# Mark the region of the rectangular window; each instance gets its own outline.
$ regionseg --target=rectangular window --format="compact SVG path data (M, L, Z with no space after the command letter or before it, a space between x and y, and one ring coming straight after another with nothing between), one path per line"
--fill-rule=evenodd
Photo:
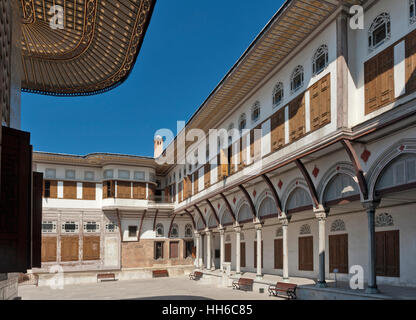
M122 181L118 181L117 184L117 198L124 199L131 199L132 190L131 188L131 184L130 182Z
M376 272L377 276L394 277L400 277L400 247L399 232L397 229L396 231L376 232L375 247L376 245Z
M111 233L113 233L117 231L118 227L115 223L110 223L106 224L106 232Z
M163 259L163 252L164 242L155 242L154 251L154 260Z
M313 271L313 238L312 236L310 237L301 237L300 236L298 245L299 249L298 254L299 261L298 262L298 269L302 271Z
M84 232L89 233L93 233L98 232L100 231L99 224L96 222L85 222L84 225Z
M63 185L64 199L77 199L77 184L76 182L64 181Z
M113 179L113 170L105 170L104 173L104 178L107 179Z
M271 149L272 151L276 151L284 147L285 143L285 108L281 108L281 109L276 112L276 113L272 115L271 120Z
M45 178L54 179L56 178L56 169L46 169L45 172Z
M115 194L115 182L113 181L104 181L103 184L103 199L108 198L114 198Z
M91 181L93 181L95 178L95 173L91 171L85 171L84 174L84 180Z
M331 109L330 102L330 73L315 83L310 89L310 123L311 131L316 130L331 122L330 114L331 116L330 109Z
M135 171L134 174L134 179L137 180L141 181L145 180L145 172L141 171Z
M332 273L336 268L339 273L347 274L349 273L348 256L348 234L343 234L339 235L329 235L329 272Z
M50 198L50 197L51 191L50 193L51 186L51 182L49 181L45 181L44 186L44 198Z
M130 172L127 170L118 170L118 175L119 179L128 179L126 180L130 179Z
M289 132L290 142L293 142L301 138L305 135L306 130L305 121L306 121L305 116L305 96L306 95L302 94L291 102L289 106Z
M57 181L52 181L44 180L43 193L43 197L46 198L57 198Z
M191 258L192 256L193 247L194 243L193 241L185 241L185 252L184 257L187 258Z
M68 179L74 180L75 178L75 170L65 170L65 178Z
M141 200L145 200L146 198L146 184L142 183L134 183L133 186L133 198L136 199Z
M128 234L130 238L138 237L137 236L137 228L138 230L137 226L129 226L128 229Z
M78 224L77 222L72 221L68 221L63 224L62 225L62 232L67 233L77 233L79 229Z
M57 229L56 222L50 221L43 221L42 224L42 233L56 233Z
M88 183L84 182L82 185L82 196L83 200L96 200L96 184L94 183Z

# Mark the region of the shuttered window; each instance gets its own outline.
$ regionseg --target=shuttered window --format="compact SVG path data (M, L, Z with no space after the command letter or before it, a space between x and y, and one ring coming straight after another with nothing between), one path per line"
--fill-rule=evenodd
M342 234L340 235L333 235L329 236L329 272L332 273L337 268L339 273L349 274L348 255L348 234Z
M170 249L170 259L175 259L179 258L179 242L174 241L176 242L171 242L169 243Z
M306 95L302 94L291 102L289 106L289 132L290 142L294 142L304 136L305 132L305 96Z
M57 197L57 181L49 180L45 180L43 184L43 197L45 198L49 198L56 199Z
M251 161L258 160L261 156L261 140L262 136L261 131L261 124L256 127L250 131L250 153Z
M406 52L406 89L406 95L416 91L416 31L414 31L407 35L405 40Z
M274 242L274 269L283 269L283 239L275 239Z
M311 132L318 129L331 122L330 103L330 73L315 83L310 89L310 110Z
M245 242L241 242L240 245L240 266L244 268L245 266L246 268L246 247Z
M115 195L115 182L113 181L104 181L103 184L103 199L109 198L113 198Z
M117 181L117 198L124 199L131 199L131 182L119 181Z
M65 181L63 184L63 189L64 199L77 199L77 183L75 182Z
M200 171L196 170L193 175L193 191L194 195L198 193L199 185L199 172Z
M254 268L257 268L257 241L254 241ZM261 247L261 266L262 268L264 264L263 263L263 242L262 240Z
M156 189L155 185L151 184L149 184L147 190L148 188L148 195L147 199L153 201L155 198L155 193Z
M249 147L247 144L247 135L240 137L240 149L239 162L238 169L239 171L243 169L247 164L247 148Z
M42 238L41 257L41 261L44 262L56 262L57 260L57 237L44 237Z
M376 237L375 241L376 249L376 272L377 276L394 277L400 277L400 249L399 232L397 229L396 231L376 232Z
M133 183L133 198L136 199L141 200L145 200L146 198L146 184L142 183Z
M100 237L84 237L83 240L83 260L100 260Z
M183 182L180 182L178 185L178 202L182 202L184 200L183 193Z
M204 167L204 184L205 188L208 188L210 186L211 182L210 173L211 167L210 163L206 163Z
M225 254L224 261L227 262L231 262L231 243L226 243L225 246Z
M310 237L300 237L299 240L299 250L298 254L299 262L299 270L306 271L313 271L313 238L312 236Z
M61 261L63 262L78 261L79 259L79 238L77 237L61 237Z
M285 108L283 108L278 111L272 115L271 120L271 148L272 152L276 151L284 147L285 143Z
M83 198L83 200L96 200L96 184L94 183L86 183L84 182L82 186Z
M394 101L394 47L391 46L379 54L368 61L364 64L365 82L365 113L366 115L377 110Z

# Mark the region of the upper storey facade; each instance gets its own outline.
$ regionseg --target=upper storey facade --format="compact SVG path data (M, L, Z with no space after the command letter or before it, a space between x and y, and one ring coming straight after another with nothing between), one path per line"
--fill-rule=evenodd
M416 58L415 1L403 0L393 1L382 0L378 1L362 1L363 16L362 25L359 10L356 15L350 14L350 6L342 6L333 1L330 6L327 1L288 1L269 23L243 56L188 123L184 137L190 141L186 146L186 156L176 158L177 163L166 175L166 192L180 209L197 202L227 186L235 185L252 175L258 175L271 167L320 148L339 139L352 139L372 130L402 119L416 110L414 103ZM253 88L231 106L226 103L213 108L211 119L217 114L224 114L215 124L203 113L211 107L211 101L222 93L227 82L236 73L247 74L247 81L254 81ZM248 59L256 55L258 49L268 46L280 52L287 50L280 60L269 54L258 55L254 68L248 69L245 64ZM208 134L209 129L223 130L218 136L200 139L188 132L195 127L195 121ZM274 67L259 80L255 76L269 67L272 60ZM311 30L312 19L317 16L326 17ZM294 45L293 35L303 34L303 40ZM289 32L283 42L279 30ZM241 83L234 86L235 92L244 87ZM297 19L287 24L287 16ZM176 151L180 142L178 137L174 145ZM305 11L305 3L310 11Z

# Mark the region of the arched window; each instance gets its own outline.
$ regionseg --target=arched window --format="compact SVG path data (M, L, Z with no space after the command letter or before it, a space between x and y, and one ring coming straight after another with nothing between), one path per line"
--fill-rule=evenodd
M391 35L391 28L390 15L385 12L375 18L369 29L368 42L369 40L369 49L372 50L376 49L377 47L381 45L385 42L390 39Z
M298 187L293 191L288 199L287 207L287 211L294 210L294 209L301 210L306 210L310 208L308 207L312 207L312 201L310 196L308 192L302 188Z
M259 210L259 214L258 212L259 217L266 217L268 216L277 214L277 208L275 202L270 197L266 197L262 202L260 205Z
M246 114L244 113L240 116L239 121L239 129L240 133L244 128L245 130L247 122L246 118Z
M342 174L337 174L328 184L325 190L324 199L325 203L332 201L344 199L355 196L358 196L359 200L359 188L357 184L350 175Z
M253 123L257 122L260 118L260 110L261 112L260 106L260 102L258 101L256 101L252 107L251 114L251 118Z
M191 224L187 224L185 227L185 237L188 238L192 238L193 236L193 229Z
M284 83L280 82L274 87L273 94L273 107L275 107L279 106L282 102L284 97L284 93L283 84Z
M221 218L221 224L224 226L233 224L233 220L231 215L229 211L227 209L223 214Z
M327 45L323 45L318 48L313 57L313 75L316 75L323 71L326 68L328 64L328 47Z
M241 206L241 207L238 213L238 222L247 222L252 220L252 217L249 206L245 203Z
M234 123L231 123L228 128L228 141L229 145L232 143L233 139Z
M376 186L376 193L380 195L394 191L394 187L401 186L405 186L409 184L410 188L412 183L416 182L416 154L405 154L400 156L390 163L383 171L381 175L378 179Z
M409 14L410 24L412 24L416 22L416 9L415 0L409 0Z
M176 238L179 237L179 229L177 224L173 224L172 227L171 232L171 236L172 238Z
M303 66L300 65L296 67L292 74L291 79L291 90L292 94L299 90L304 84L304 70Z
M156 229L156 237L164 237L164 228L163 224L159 224L161 223L157 224Z

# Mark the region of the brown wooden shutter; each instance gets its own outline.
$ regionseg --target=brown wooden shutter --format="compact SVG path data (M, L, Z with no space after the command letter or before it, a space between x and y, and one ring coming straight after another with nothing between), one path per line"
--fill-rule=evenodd
M226 243L225 246L225 256L224 258L225 262L231 262L231 243Z
M308 271L313 271L313 238L312 236L310 237L300 237L299 240L299 246L298 250L299 258L299 270Z
M211 168L211 164L210 163L206 163L204 167L204 184L205 188L208 188L211 184L210 172Z
M0 273L17 272L26 272L30 267L31 261L30 257L31 249L31 191L32 166L31 162L32 156L32 149L29 144L30 140L30 134L25 132L6 127L2 127L1 164L1 191L0 214Z
M376 237L375 241L376 247L376 272L377 276L396 277L400 277L400 249L399 232L397 229L396 231L376 232Z
M235 160L238 155L236 153L235 155L235 150L233 150L233 145L235 149L237 147L236 143L234 143L230 145L228 149L228 157L229 161L228 165L229 165L230 169L229 171L230 175L234 174L236 171L235 167L236 163L236 160Z
M170 259L180 258L179 257L179 242L175 241L176 242L171 242L169 243L170 247Z
M305 95L303 94L296 98L290 103L289 108L289 128L290 142L294 142L304 136L305 132Z
M276 151L283 147L284 147L285 143L285 108L282 108L274 114L272 115L271 120L271 149L272 151Z
M380 108L394 101L394 48L395 47L391 46L379 54L379 81L377 81L377 88L379 92L380 101L379 102L379 108Z
M331 122L331 87L330 82L331 84L331 78L330 74L328 74L320 80L320 93L321 97L320 102L321 100L320 115L320 126L322 127Z
M254 241L254 268L257 268L257 241ZM261 264L263 268L263 242L262 240L261 249Z
M338 269L340 273L349 274L348 255L348 234L343 234L341 235L333 235L329 236L329 272L332 273L334 269Z
M32 212L32 268L41 268L41 258L42 236L41 232L42 228L42 195L43 177L43 173L33 172L33 189Z
M79 237L77 236L62 236L61 239L61 261L66 262L74 261L78 261L79 259Z
M406 94L410 94L416 91L416 30L407 35L405 42L406 49L406 78L405 76L406 82Z
M84 236L83 239L83 260L100 260L100 237L98 236Z
M377 109L377 88L378 66L378 58L377 56L364 63L365 85L365 113L366 115L372 112Z
M136 199L141 200L145 200L146 198L146 185L143 183L133 183L133 198Z
M117 198L124 199L131 199L131 182L121 181L117 181Z
M250 149L251 161L257 160L261 155L261 137L262 135L258 133L256 133L256 130L261 130L261 124L259 125L250 131Z
M104 181L103 183L103 187L102 198L105 199L109 197L107 195L108 193L107 181Z
M57 197L57 181L52 180L44 180L43 185L43 197L45 197L45 185L46 181L48 181L50 184L50 194L48 198L56 199Z
M275 239L274 242L274 269L283 269L283 239Z
M246 247L245 242L241 242L240 245L240 266L242 267L246 267Z
M155 185L151 184L149 184L148 187L148 198L146 199L151 200L153 200L151 201L155 200L155 192L156 188ZM146 192L146 186L144 189L144 192Z
M57 237L43 237L42 239L41 260L43 262L56 262L57 260Z
M228 156L225 150L226 149L221 149L220 152L220 162L221 179L228 176Z
M94 183L88 183L84 182L82 187L83 193L83 200L96 200L96 184Z
M176 190L176 183L172 185L172 202L175 202L176 200L177 191Z
M63 186L63 191L64 199L77 199L77 184L76 182L68 181L64 181Z
M193 177L194 186L193 184L194 188L192 189L194 190L194 194L195 196L198 192L199 186L199 170L196 170L193 175L194 179Z

